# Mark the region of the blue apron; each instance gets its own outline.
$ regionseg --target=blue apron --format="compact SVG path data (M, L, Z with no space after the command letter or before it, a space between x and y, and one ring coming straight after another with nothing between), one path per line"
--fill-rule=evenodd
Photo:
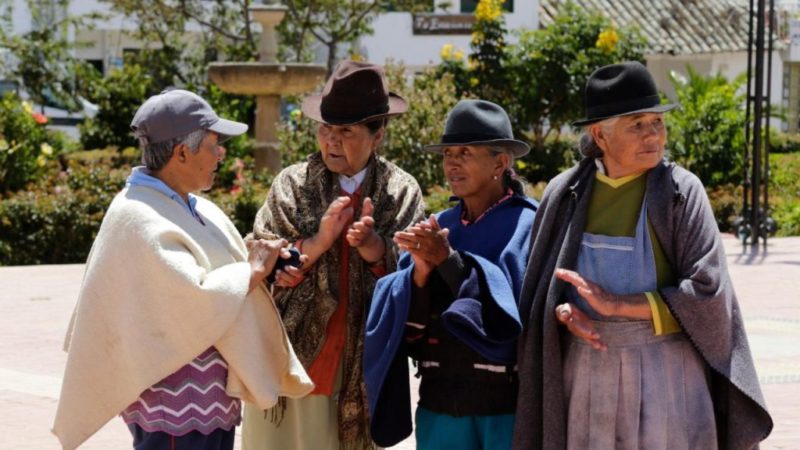
M595 350L584 341L570 334L564 365L564 389L568 415L567 450L608 449L686 450L717 448L715 419L708 384L708 370L702 359L683 333L655 336L652 322L601 316L571 288L566 296L593 320L593 326L609 349L603 352ZM646 207L643 203L633 237L616 237L584 233L576 267L577 272L614 294L633 294L656 291L657 277L653 245L647 225Z
M598 284L608 292L623 295L655 291L657 287L657 275L652 243L647 225L646 212L646 205L643 204L638 218L634 237L620 236L608 236L589 233L584 233L575 270L585 278ZM570 291L572 295L571 301L594 320L600 320L601 316L572 288Z

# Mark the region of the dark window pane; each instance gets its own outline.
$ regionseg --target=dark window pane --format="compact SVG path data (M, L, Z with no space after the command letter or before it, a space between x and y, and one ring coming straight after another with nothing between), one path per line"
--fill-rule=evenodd
M480 0L461 0L461 13L473 13L475 10ZM507 12L513 12L514 0L506 0L503 5L503 10Z

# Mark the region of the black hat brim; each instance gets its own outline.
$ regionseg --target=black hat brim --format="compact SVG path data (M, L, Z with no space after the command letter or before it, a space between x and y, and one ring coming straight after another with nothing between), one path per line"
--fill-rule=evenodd
M405 113L408 108L407 102L403 98L396 94L390 92L388 100L388 111L384 113L372 115L352 120L343 121L327 120L323 119L321 111L322 94L313 94L305 98L302 103L301 108L304 115L317 122L329 125L335 125L339 126L360 124L370 121Z
M519 157L524 156L529 153L530 149L528 144L518 140L512 139L496 139L492 140L474 141L458 143L449 143L433 144L424 146L423 150L434 153L443 154L443 150L448 147L471 146L490 146L503 147L509 150L514 157Z
M659 104L651 107L629 111L622 113L609 115L607 116L591 118L586 118L575 121L570 124L574 127L583 126L588 125L612 118L645 113L664 113L674 109L680 105L677 104Z

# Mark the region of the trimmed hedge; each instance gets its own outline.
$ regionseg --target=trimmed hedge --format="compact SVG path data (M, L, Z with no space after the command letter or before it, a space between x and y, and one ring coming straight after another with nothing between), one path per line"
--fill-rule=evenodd
M63 163L68 168L62 171L59 165L53 164L46 177L36 183L28 185L26 190L18 191L0 199L0 265L57 264L85 262L106 210L115 196L123 187L132 165L137 164L139 151L131 148L121 152L111 149L74 153L65 157ZM251 231L256 213L266 197L271 178L253 175L245 162L231 165L235 171L234 175L221 174L220 179L233 179L233 185L222 185L203 195L211 199L226 212L243 235Z

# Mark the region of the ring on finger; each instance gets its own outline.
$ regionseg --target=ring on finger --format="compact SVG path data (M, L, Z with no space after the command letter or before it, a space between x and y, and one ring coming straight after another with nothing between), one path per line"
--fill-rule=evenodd
M420 249L421 245L420 241L419 243L418 241L416 244L416 247L414 247L418 250Z

